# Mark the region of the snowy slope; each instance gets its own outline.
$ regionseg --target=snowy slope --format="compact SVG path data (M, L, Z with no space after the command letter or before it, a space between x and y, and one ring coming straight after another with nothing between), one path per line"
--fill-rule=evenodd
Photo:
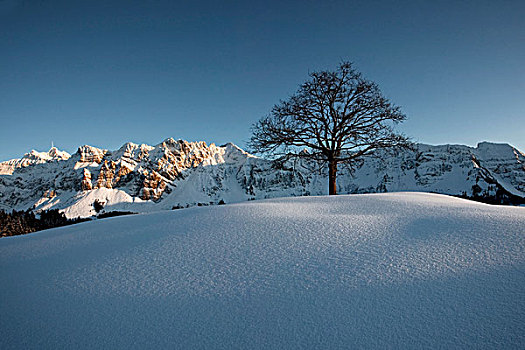
M46 153L17 160L18 167L9 175L0 175L0 209L9 210L13 209L24 210L31 208L37 211L54 208L62 209L68 217L94 215L93 202L97 200L105 204L105 211L120 210L146 212L204 204L215 204L221 201L232 203L248 200L289 196L321 195L327 192L327 171L312 170L314 166L303 159L274 162L251 155L231 143L223 146L209 145L203 142L189 142L182 140L168 139L154 146L127 143L117 150L113 151L86 145L82 146L70 157L51 157L60 153L56 148ZM341 164L338 174L338 193L364 193L406 191L419 191L471 196L475 194L490 197L510 195L525 199L525 154L506 144L485 143L475 148L459 145L432 146L417 143L415 149L391 153L384 152L366 159L352 174Z
M107 219L0 240L0 283L2 290L0 301L1 348L81 348L142 349L146 348L209 349L263 348L280 349L388 348L403 349L440 348L522 348L525 340L525 208L485 205L441 195L416 193L394 193L327 197L306 197L257 201L223 206L203 207Z

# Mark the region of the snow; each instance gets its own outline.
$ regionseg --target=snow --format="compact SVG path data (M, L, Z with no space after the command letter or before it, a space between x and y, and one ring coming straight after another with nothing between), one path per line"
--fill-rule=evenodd
M27 167L31 165L40 164L48 162L53 162L70 159L71 155L67 152L58 150L56 147L52 147L49 151L45 152L39 152L35 150L25 154L22 158L18 159L12 159L4 162L0 162L0 175L10 175L18 168Z
M417 193L394 193L327 197L308 197L255 201L223 206L201 207L99 220L18 237L0 239L0 283L2 290L0 301L1 348L225 348L404 348L521 348L525 340L525 208L492 206L440 195Z
M69 204L64 211L66 217L74 218L76 217L85 216L86 212L93 216L96 215L93 204L98 199L102 199L105 211L130 211L139 205L147 206L152 204L137 197L133 197L121 190L104 188L98 188L72 197Z

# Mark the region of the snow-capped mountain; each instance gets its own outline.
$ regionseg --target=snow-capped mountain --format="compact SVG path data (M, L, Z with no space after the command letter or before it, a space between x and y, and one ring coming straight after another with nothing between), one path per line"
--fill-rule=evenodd
M91 146L81 146L72 156L53 147L48 153L32 152L17 160L0 163L3 175L0 176L0 207L7 210L32 208L38 210L55 208L62 209L68 217L84 217L96 214L93 203L99 201L106 211L119 210L143 212L197 205L237 202L245 200L287 196L320 195L328 193L326 173L303 160L289 160L273 161L253 156L231 143L223 146L208 145L204 142L189 142L170 138L155 146L127 143L114 152ZM400 151L396 153L382 153L373 158L368 158L351 174L344 166L340 167L338 179L338 193L358 193L404 191L421 191L457 195L514 196L525 199L525 154L509 145L482 142L476 148L459 145L436 146L417 144L414 150Z
M13 159L0 163L0 175L11 175L15 169L29 166L29 165L45 163L55 161L65 160L69 159L71 155L67 152L58 150L56 147L52 147L48 152L39 152L35 150L25 154L22 158L18 159Z

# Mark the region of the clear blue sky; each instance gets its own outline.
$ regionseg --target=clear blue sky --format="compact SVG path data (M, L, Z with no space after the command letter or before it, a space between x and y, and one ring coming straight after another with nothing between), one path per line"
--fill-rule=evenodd
M274 103L291 95L312 70L333 69L342 60L352 60L365 77L378 83L386 96L401 107L409 118L400 129L417 141L434 144L457 143L472 145L484 140L510 143L525 152L525 1L238 1L76 1L0 0L0 160L18 157L32 149L48 150L52 141L60 148L72 152L85 143L114 150L127 141L155 144L168 137L223 143L231 141L242 147L250 136L250 125L269 112Z

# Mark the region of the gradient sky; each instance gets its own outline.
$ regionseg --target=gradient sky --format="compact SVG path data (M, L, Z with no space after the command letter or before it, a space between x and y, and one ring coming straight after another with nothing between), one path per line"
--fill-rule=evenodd
M334 69L341 60L352 60L365 77L378 83L385 95L402 108L409 118L399 129L417 141L434 144L450 143L474 145L479 141L508 142L525 152L525 1L178 1L106 1L0 0L0 160L19 157L32 149L47 150L51 143L71 153L80 145L87 144L115 150L127 141L156 144L169 137L220 144L232 141L243 148L250 135L250 126L269 111L275 103L290 96L313 70Z

